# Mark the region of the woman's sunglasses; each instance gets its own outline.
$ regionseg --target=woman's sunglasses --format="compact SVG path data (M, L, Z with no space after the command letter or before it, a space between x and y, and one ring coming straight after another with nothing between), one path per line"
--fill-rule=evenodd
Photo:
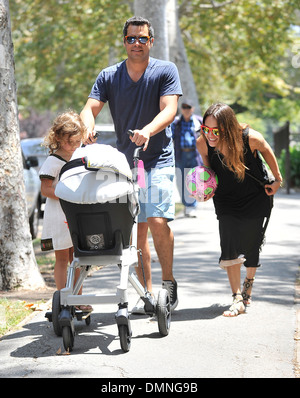
M204 125L201 125L201 130L204 134L208 135L211 131L213 135L217 137L219 136L219 129L217 128L210 128Z
M126 40L128 44L134 44L138 39L139 43L144 44L145 44L149 41L150 37L151 36L139 36L141 37L135 36L125 36L125 40Z

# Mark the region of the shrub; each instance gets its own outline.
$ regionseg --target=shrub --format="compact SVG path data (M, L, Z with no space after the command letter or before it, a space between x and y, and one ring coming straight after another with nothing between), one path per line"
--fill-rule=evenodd
M300 187L300 144L296 144L295 146L290 147L290 169L291 187ZM280 169L284 179L285 179L286 172L285 168L286 152L285 150L282 150L280 158L278 161Z

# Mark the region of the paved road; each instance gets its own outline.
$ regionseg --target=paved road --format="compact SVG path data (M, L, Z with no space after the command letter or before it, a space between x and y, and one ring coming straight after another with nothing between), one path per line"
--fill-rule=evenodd
M116 305L94 306L91 324L77 323L74 351L69 355L57 355L57 349L63 349L62 339L55 336L51 325L44 317L44 313L38 313L22 329L7 336L0 341L0 377L47 377L156 378L213 378L217 377L240 378L260 377L294 378L296 312L298 308L294 300L296 278L299 266L300 243L300 194L286 195L282 193L277 195L272 217L267 233L267 244L263 247L262 258L263 267L258 271L255 283L253 304L246 314L230 319L222 317L222 312L230 306L231 294L226 273L218 267L219 245L217 222L211 201L199 205L197 219L188 219L180 216L171 224L175 235L175 253L174 270L178 283L179 304L173 315L169 337L160 338L157 322L149 317L131 316L133 335L130 351L125 354L121 351L114 316ZM85 293L101 293L114 291L118 281L118 267L109 267L86 279ZM155 292L160 288L160 267L154 252L153 273ZM133 288L129 286L129 303L131 307L136 303L137 296Z

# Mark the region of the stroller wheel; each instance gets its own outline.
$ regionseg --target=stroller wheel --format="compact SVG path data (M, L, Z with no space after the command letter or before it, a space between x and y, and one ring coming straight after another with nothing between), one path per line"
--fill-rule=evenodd
M131 342L131 336L129 332L128 327L125 325L118 325L120 341L121 347L124 352L128 352L130 350Z
M60 337L61 335L62 337L62 328L59 322L58 318L61 311L60 296L60 291L55 291L53 295L52 302L52 318L53 328L56 335Z
M165 289L161 289L158 294L157 304L156 311L157 319L158 323L159 331L162 336L167 336L169 333L170 325L171 321L171 317L170 300L168 291Z
M64 326L62 329L62 334L64 347L67 352L71 352L73 350L74 342L74 332L73 332L71 327L69 326Z

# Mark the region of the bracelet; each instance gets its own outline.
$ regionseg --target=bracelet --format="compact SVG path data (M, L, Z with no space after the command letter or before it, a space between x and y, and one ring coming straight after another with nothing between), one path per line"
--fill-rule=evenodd
M279 182L280 183L280 187L282 187L283 180L281 180L275 179L275 182Z

